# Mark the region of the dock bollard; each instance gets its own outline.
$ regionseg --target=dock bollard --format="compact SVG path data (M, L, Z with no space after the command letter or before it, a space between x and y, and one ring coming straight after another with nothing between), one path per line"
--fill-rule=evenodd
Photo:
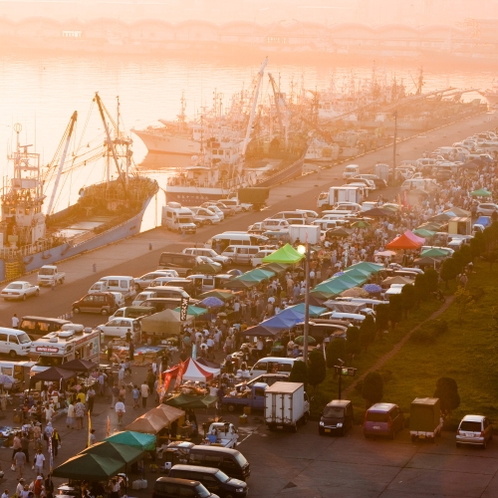
M95 273L97 271L97 267L95 263L93 263L92 268L93 272Z
M153 247L152 243L149 243L149 250L150 252L153 248Z

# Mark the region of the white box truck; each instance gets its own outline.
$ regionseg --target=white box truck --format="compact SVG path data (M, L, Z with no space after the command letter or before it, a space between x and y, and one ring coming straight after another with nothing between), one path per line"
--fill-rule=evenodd
M63 284L65 279L65 272L59 272L58 267L54 265L43 265L38 271L37 279L37 283L40 287L43 286L54 286L59 284Z
M328 191L320 193L317 202L317 206L319 209L326 210L330 209L339 202L351 202L361 204L363 198L360 187L354 186L349 186L336 186L330 187Z
M290 240L293 245L298 238L301 243L305 243L316 244L320 243L320 225L295 225L291 224L288 228Z
M289 429L296 433L299 422L305 424L309 416L309 403L307 395L304 389L304 383L277 381L265 390L265 399L264 414L265 422L269 430L273 431L277 429Z

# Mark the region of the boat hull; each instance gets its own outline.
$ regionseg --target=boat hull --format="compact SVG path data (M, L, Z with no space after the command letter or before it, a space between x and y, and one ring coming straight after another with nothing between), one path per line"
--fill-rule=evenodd
M73 245L70 241L53 247L48 250L24 256L23 260L25 272L35 271L44 265L56 263L84 252L96 249L112 243L114 243L139 233L144 213L153 196L152 196L144 202L141 211L124 222L97 234L93 234L81 242ZM6 280L7 268L9 263L4 260L0 260L0 280Z
M176 136L164 133L155 132L144 130L131 130L143 141L149 152L185 156L192 156L201 152L201 143L191 139Z
M166 197L166 202L177 202L184 206L198 206L204 202L218 200L227 196L230 192L220 187L206 188L208 187L200 188L176 187L167 185L164 189Z

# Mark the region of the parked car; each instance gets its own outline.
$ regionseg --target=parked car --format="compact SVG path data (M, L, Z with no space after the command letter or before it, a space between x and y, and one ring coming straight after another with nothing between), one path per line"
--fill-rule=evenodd
M219 212L223 213L224 218L223 219L228 217L234 214L234 210L230 207L226 206L226 205L219 201L207 201L203 203L202 202L201 207L206 207L211 210L219 214Z
M189 207L194 214L194 222L202 225L206 225L219 224L222 219L214 211L207 207L195 206L197 207Z
M72 310L75 315L81 312L92 313L99 313L103 315L108 315L113 313L118 307L115 298L114 293L108 292L100 292L96 293L87 294L77 301L73 302L72 306Z
M404 415L397 404L380 402L373 405L366 411L364 420L363 429L364 436L367 437L386 436L394 439L397 432L401 431L404 427Z
M328 434L332 435L336 434L344 436L348 430L353 427L354 420L353 405L351 400L331 400L324 408L319 424L319 434L322 435Z
M187 479L168 477L161 477L156 480L152 494L152 498L178 498L182 497L201 498L219 498L219 496L208 491L205 486L198 481Z
M166 277L179 278L178 272L175 270L156 270L158 271L151 272L134 279L135 285L140 289L144 289L150 286L153 281L158 278L162 277Z
M183 254L191 254L197 256L206 256L210 258L214 261L221 264L224 267L229 266L232 262L230 258L220 255L213 249L209 248L196 248L198 247L192 248L184 248L182 251Z
M127 333L129 332L132 334L140 332L140 321L132 318L121 317L119 318L111 319L105 324L98 325L96 328L101 331L104 335L112 337L125 338Z
M5 300L14 300L16 299L25 300L29 297L39 295L39 286L30 283L25 281L15 281L8 284L1 292L0 296Z
M498 213L498 204L492 203L479 203L477 207L477 216L490 216L494 213Z
M250 258L252 267L256 267L262 264L263 264L263 258L275 252L275 249L262 249L253 256Z
M357 175L353 178L360 178L367 179L373 181L374 185L375 185L376 189L382 189L387 188L387 183L385 180L374 174L369 174L363 173L358 175Z
M456 437L456 446L458 447L462 445L480 445L485 449L488 442L492 439L493 431L493 427L490 421L487 417L480 415L465 415L459 424Z

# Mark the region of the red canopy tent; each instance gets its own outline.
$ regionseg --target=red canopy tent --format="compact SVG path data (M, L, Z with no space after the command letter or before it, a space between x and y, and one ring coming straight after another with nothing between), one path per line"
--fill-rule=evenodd
M386 245L386 249L406 249L404 250L413 249L417 249L421 247L425 242L425 238L419 237L411 232L412 231L408 230L400 236L394 239Z

